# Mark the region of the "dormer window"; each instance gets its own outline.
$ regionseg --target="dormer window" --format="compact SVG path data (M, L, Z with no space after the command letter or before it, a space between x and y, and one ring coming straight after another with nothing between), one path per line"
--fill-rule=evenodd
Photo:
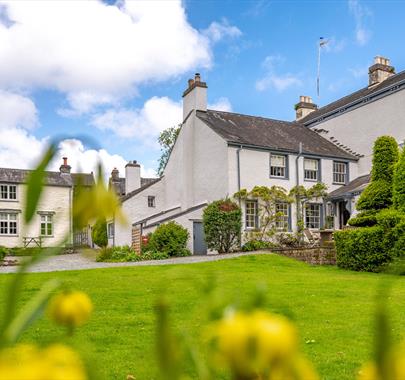
M1 184L0 187L0 199L3 200L17 200L17 185Z

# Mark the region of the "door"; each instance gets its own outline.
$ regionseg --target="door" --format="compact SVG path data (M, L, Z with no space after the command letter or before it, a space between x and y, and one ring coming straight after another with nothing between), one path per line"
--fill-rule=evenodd
M207 253L207 246L205 240L205 236L202 222L198 222L194 221L193 224L193 251L194 255L206 255Z
M344 200L339 202L339 228L342 229L347 225L348 220L349 220L351 215L349 210L347 209L348 201L347 201Z

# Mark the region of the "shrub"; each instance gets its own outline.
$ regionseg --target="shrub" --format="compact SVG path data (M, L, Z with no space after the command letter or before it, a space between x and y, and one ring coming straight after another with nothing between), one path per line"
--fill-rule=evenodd
M98 246L102 248L107 246L108 242L107 229L107 225L105 219L103 220L98 220L93 227L92 232L92 239L94 243Z
M352 218L349 219L348 223L350 226L361 227L368 227L377 224L377 220L376 217L377 211L375 210L367 210L361 212Z
M393 185L393 201L395 208L396 208L405 212L405 148L403 148L401 156L396 168L394 176Z
M378 213L376 215L377 224L386 230L392 229L402 221L405 220L405 214L395 209L384 209L386 210L382 210Z
M279 245L283 247L297 247L300 245L300 241L299 237L291 233L280 233L276 235L276 240Z
M402 256L405 257L405 220L403 220L395 226L392 230L390 238L394 245L392 249L392 255L398 257Z
M97 254L96 261L99 262L110 261L112 256L113 250L114 249L109 247L105 247L100 250L98 256Z
M139 254L130 247L128 246L119 246L117 247L111 247L102 249L96 259L96 261L101 262L132 262L148 260L158 260L170 258L167 253L159 252L149 251Z
M216 250L220 253L225 253L229 252L233 249L239 247L240 243L240 236L242 225L242 213L240 207L234 202L228 199L223 199L211 203L204 209L203 218L204 229L207 246L211 249Z
M262 249L273 248L275 247L275 244L271 242L253 239L247 242L243 245L241 249L245 252L250 251L254 251Z
M391 260L390 247L386 247L384 241L384 229L378 226L366 227L360 229L337 231L334 233L337 255L337 265L342 268L360 271L369 271L373 272L378 271L381 265L388 263Z
M3 261L5 257L8 253L8 249L5 247L0 246L0 261Z
M364 190L361 194L356 206L357 210L378 210L392 206L392 184L382 180L378 180L370 183Z
M187 256L191 254L189 250L186 248L189 237L189 232L183 227L175 222L172 221L161 225L157 227L150 237L148 248L152 251L161 252L166 254L169 256Z

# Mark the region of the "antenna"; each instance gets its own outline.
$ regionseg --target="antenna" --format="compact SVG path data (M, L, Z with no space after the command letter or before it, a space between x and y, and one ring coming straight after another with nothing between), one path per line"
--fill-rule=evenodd
M321 51L322 47L326 45L329 41L329 40L323 38L325 37L320 37L318 45L318 58L317 77L317 89L318 101L318 105L320 104L319 99L320 101L320 74L321 56Z

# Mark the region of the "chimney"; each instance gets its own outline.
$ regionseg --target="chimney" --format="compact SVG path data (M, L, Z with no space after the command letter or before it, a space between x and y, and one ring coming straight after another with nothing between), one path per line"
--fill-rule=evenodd
M127 194L132 191L140 188L141 186L140 164L138 164L136 160L127 163L125 167L125 193Z
M207 84L201 81L201 77L199 73L196 73L194 79L188 79L188 87L183 93L183 121L192 110L196 110L207 111Z
M391 76L395 74L395 68L390 65L390 60L381 56L376 56L374 59L374 64L369 67L369 88L379 84Z
M318 109L317 105L313 103L312 98L309 96L300 96L300 99L299 103L295 104L294 108L296 112L296 119L297 121L303 118L314 111Z
M119 180L119 173L118 169L114 167L114 168L111 173L111 178L112 182L114 182L118 180Z
M68 165L68 161L67 157L63 157L63 163L60 167L59 169L61 174L70 174L71 168L72 167Z

